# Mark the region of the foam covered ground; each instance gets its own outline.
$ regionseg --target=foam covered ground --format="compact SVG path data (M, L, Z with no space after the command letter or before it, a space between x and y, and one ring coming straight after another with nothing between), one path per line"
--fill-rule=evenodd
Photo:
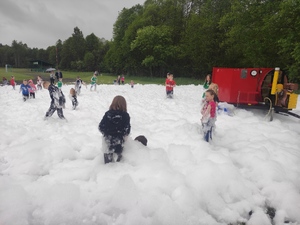
M279 225L287 221L291 224L300 224L300 120L289 116L275 114L272 123L265 116L267 112L239 109L227 105L230 116L224 111L218 115L215 134L211 143L207 143L203 140L200 128L200 105L202 93L202 86L176 86L174 99L166 99L164 85L136 85L133 89L129 86L98 85L96 93L83 87L82 94L78 97L79 107L74 111L68 98L64 112L68 122L60 120L56 114L44 122L43 118L50 104L50 98L47 90L38 91L35 98L24 102L18 90L13 91L11 86L0 87L0 104L1 108L0 125L0 225L57 225L61 224L116 225L224 225L244 222L249 225L270 225L271 221L265 211L267 207L276 208L276 214L273 223ZM122 95L126 98L132 126L131 133L125 145L123 161L119 163L103 164L102 136L98 130L98 125L115 95ZM148 147L132 140L137 136L142 134L148 138ZM72 86L64 85L63 90L66 96ZM294 111L300 115L300 103L298 99L298 108ZM249 216L250 211L254 212Z

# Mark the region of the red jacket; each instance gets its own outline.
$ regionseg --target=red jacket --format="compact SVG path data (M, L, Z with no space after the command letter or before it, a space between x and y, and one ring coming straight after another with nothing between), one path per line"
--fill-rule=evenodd
M168 91L172 91L174 86L176 85L175 81L173 80L166 80L166 90Z
M15 80L13 78L10 80L10 84L13 86L15 86Z

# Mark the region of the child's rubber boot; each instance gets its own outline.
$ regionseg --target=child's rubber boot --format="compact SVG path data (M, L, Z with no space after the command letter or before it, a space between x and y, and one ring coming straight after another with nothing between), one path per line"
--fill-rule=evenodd
M113 158L113 153L104 153L104 163L106 164L112 162Z
M121 158L122 160L122 155L120 154L118 154L117 160L115 161L120 162Z

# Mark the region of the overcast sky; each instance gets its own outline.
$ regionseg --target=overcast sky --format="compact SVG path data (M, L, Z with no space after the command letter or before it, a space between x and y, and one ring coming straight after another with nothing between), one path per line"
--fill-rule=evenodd
M76 25L83 33L84 37L92 33L101 38L111 40L112 36L113 25L118 17L118 13L124 8L130 8L137 4L143 4L145 0L57 0L0 0L0 43L10 45L13 40L21 41L26 44L31 48L46 48L55 44L58 39L65 40L71 36Z

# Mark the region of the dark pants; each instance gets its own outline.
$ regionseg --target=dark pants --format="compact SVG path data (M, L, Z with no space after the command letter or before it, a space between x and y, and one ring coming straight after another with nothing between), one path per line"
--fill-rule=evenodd
M173 96L173 90L168 91L167 89L166 93L168 98L172 98Z
M76 97L72 97L72 102L73 110L75 110L78 105L78 102Z
M46 113L45 117L46 116L47 117L51 117L55 111L57 111L57 115L58 115L60 119L65 119L65 117L64 117L62 108L58 108L54 103L55 102L51 102L51 103L50 107Z
M30 97L35 99L35 93L34 92L30 92Z
M29 94L22 94L23 96L23 100L25 101L29 98Z
M107 136L105 137L105 141L108 147L109 153L104 153L104 162L107 163L112 162L113 160L113 153L115 153L118 155L117 162L121 160L122 156L123 148L124 139L123 137L119 137Z

